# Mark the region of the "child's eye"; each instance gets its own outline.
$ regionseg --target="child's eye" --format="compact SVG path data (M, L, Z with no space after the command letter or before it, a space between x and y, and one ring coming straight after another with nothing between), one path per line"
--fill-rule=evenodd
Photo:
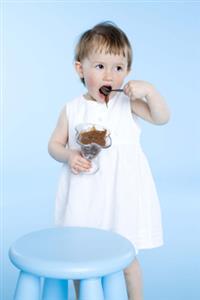
M120 66L116 66L115 69L117 71L122 71L124 69Z
M103 69L105 67L101 64L98 64L94 67L98 69Z

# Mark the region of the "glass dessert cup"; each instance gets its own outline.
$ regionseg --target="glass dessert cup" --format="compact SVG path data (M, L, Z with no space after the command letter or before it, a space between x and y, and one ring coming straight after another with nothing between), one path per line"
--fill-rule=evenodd
M104 127L100 125L89 123L84 123L86 124L81 124L76 127L76 141L80 146L82 156L88 160L92 162L92 166L89 171L81 173L88 174L92 174L96 173L99 169L99 165L98 156L102 149L105 149L110 147L112 143L109 130L108 130ZM104 143L102 144L101 145L95 142L83 143L81 139L81 135L85 133L91 132L93 130L104 132L102 131L106 132L105 134Z

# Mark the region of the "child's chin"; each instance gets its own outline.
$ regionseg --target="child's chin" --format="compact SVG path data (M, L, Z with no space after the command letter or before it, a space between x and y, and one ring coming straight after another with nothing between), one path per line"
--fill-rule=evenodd
M97 101L101 103L105 103L105 96L101 94L100 94Z

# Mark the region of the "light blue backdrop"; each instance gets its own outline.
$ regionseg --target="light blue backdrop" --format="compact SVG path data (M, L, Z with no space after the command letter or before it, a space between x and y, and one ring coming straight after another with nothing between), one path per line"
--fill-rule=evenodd
M172 113L171 122L165 126L154 126L141 121L141 125L143 129L142 142L150 162L157 185L162 208L165 237L165 246L156 250L142 251L139 255L143 269L144 277L145 295L147 300L188 300L197 299L200 294L200 264L199 253L200 249L199 232L200 225L199 218L199 169L200 165L199 156L200 150L199 135L200 123L199 119L200 105L199 80L200 60L200 3L187 3L175 2L161 3L124 1L120 3L104 1L100 3L90 2L69 3L62 1L23 1L4 2L3 9L3 94L3 138L4 146L2 146L4 171L2 201L3 213L1 223L3 227L3 258L3 282L1 286L1 300L11 300L18 272L9 262L7 252L11 243L23 234L46 227L53 226L54 200L60 165L49 157L47 150L48 139L54 127L60 110L66 101L79 94L84 90L73 68L73 55L75 43L82 32L100 21L112 20L126 32L132 42L134 53L133 70L128 79L143 79L152 82L166 98Z

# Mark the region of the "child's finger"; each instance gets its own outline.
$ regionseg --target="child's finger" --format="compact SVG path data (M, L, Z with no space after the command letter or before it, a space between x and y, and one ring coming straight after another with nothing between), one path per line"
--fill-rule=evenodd
M88 170L86 169L90 169L91 165L90 163L78 163L77 162L76 167L82 170L83 169Z
M87 172L91 169L90 168L86 168L82 166L77 166L79 165L72 167L71 169L74 174L77 175L81 172Z
M75 175L79 174L79 173L78 169L72 167L71 169L72 173L76 174Z
M80 158L77 162L78 164L83 166L86 167L90 167L91 166L91 162L88 160L84 158Z

